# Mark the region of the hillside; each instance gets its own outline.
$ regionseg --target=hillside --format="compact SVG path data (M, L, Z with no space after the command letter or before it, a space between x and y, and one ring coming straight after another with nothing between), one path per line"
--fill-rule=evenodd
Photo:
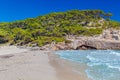
M26 45L32 46L35 44L38 46L42 46L48 44L49 44L54 41L57 43L60 42L64 42L62 41L69 42L64 38L68 35L86 36L91 36L98 35L102 34L103 30L112 28L117 29L119 29L120 25L120 23L115 21L113 21L109 18L113 15L110 13L106 13L100 10L70 10L72 11L62 12L52 13L34 18L31 18L24 20L13 22L0 23L0 43L4 43L8 42L13 45L13 44Z

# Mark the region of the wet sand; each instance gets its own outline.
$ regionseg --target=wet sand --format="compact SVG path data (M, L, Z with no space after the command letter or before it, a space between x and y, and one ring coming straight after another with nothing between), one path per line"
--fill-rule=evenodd
M51 51L32 51L25 49L20 49L14 46L12 47L8 47L0 48L0 80L87 80L85 75L74 72L72 66L66 61L62 60L58 57L53 54L53 51L51 54ZM83 68L81 68L81 73L83 73Z
M91 80L89 79L88 79L84 71L87 66L82 64L83 65L79 65L76 63L70 63L69 61L65 60L59 58L59 56L51 53L49 53L50 64L55 68L57 75L58 79L61 80ZM78 69L76 70L80 70L79 71L75 71L76 67Z

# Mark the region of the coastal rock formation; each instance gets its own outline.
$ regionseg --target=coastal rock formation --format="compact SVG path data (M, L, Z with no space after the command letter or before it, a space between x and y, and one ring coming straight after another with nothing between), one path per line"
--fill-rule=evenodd
M77 47L73 49L99 49L100 51L100 49L104 50L109 49L120 49L120 42L118 41L112 41L106 40L92 39L87 39L89 40L85 40L81 43L83 44L79 44L80 43L82 42L80 41L77 42L79 43L75 46Z
M77 50L82 49L80 50L94 49L100 50L113 49L118 49L116 50L120 49L120 42L118 41L103 40L96 39L86 39L82 40L77 40L76 42L76 40L72 42L71 43L66 45L67 44L61 45L62 44L57 44L51 49L54 50Z
M61 42L57 44L52 45L54 44L49 44L41 47L40 49L43 50L68 50L72 49L72 48L71 44L66 44L65 42Z
M67 36L67 37L66 39L72 42L70 43L66 43L64 42L56 44L52 47L50 48L53 50L72 50L70 49L75 50L77 50L82 49L80 50L94 49L101 50L112 49L119 50L120 48L120 31L118 30L106 30L103 32L104 33L98 36L87 37L81 36L83 37L71 36Z
M104 30L104 31L100 38L108 40L108 39L111 40L118 40L119 42L120 38L120 30Z
M71 46L73 46L74 49L103 49L101 50L108 49L120 49L120 31L118 30L106 30L103 32L104 33L99 36L93 37L77 37L72 41Z
M88 37L84 36L80 36L72 35L66 36L66 40L68 41L64 42L61 42L57 43L53 42L50 44L45 45L39 48L38 46L37 49L44 50L86 50L90 49L103 50L109 49L118 50L120 49L120 31L118 30L112 30L108 29L110 30L107 29L106 31L105 29L101 35ZM32 48L35 49L37 48Z

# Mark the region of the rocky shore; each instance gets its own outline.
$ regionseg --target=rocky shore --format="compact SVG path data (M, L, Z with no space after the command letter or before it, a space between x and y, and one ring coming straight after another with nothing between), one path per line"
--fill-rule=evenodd
M71 35L66 37L67 42L68 40L67 44L66 42L63 42L56 44L54 42L50 44L44 46L39 49L48 50L48 49L55 50L80 50L78 49L83 50L91 49L104 50L111 49L115 50L119 50L120 48L120 30L116 30L108 29L109 30L104 30L103 34L96 36L89 37L81 36L75 36Z
M108 29L106 29L106 31L105 29L101 35L91 36L82 36L70 35L66 36L66 41L57 43L55 42L53 42L50 44L45 45L41 47L39 47L35 44L31 44L33 45L35 46L29 47L27 46L29 45L20 46L22 45L17 45L18 47L23 48L28 48L32 50L86 50L90 49L101 50L108 50L106 49L119 50L120 48L120 30Z

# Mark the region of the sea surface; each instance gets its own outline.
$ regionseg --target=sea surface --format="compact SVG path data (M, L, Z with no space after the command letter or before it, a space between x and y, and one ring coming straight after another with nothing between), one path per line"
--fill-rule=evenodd
M87 66L87 67L84 72L88 75L86 76L92 80L120 80L120 50L67 50L65 51L57 51L56 54L60 56L60 58L67 60L72 63L82 64L86 64ZM79 71L79 69L78 71L76 67L76 71L80 72ZM79 68L79 65L78 66Z

